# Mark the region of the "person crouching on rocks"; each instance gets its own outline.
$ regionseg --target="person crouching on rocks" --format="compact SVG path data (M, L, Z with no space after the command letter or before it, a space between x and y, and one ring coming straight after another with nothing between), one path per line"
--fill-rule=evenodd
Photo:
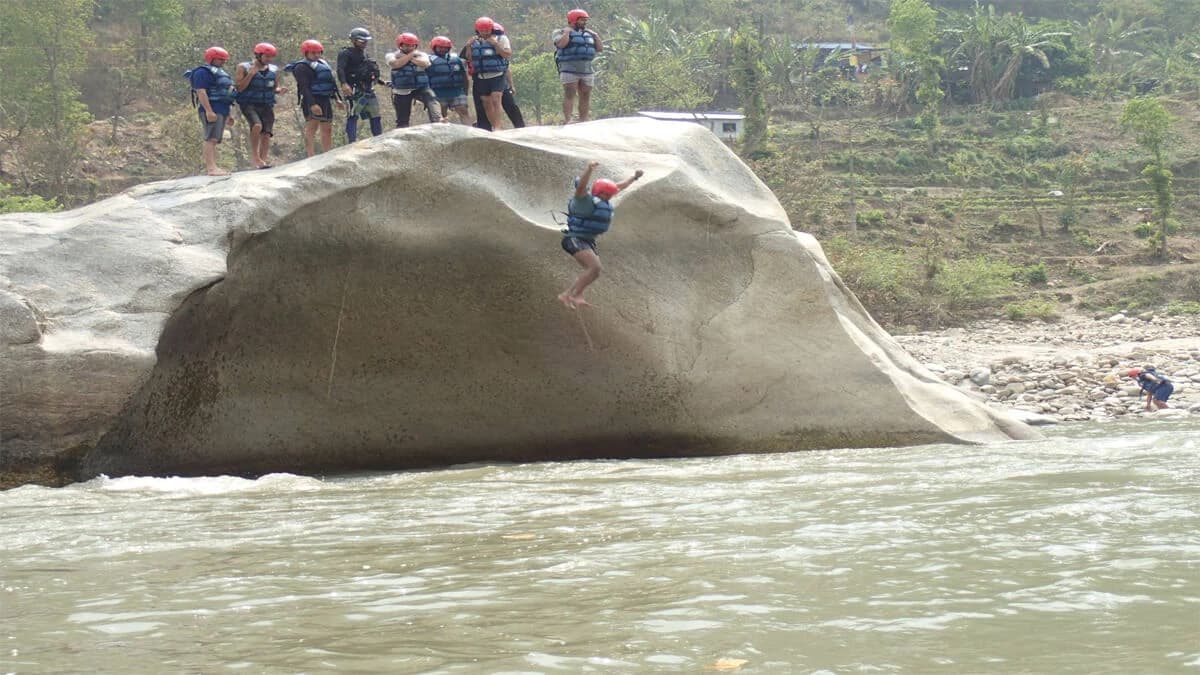
M332 135L333 105L335 98L339 108L344 107L339 97L335 73L332 67L323 59L324 47L319 41L311 39L302 42L301 51L304 59L289 66L296 80L300 103L306 122L304 130L304 137L307 157L315 156L315 135L320 130L322 151L327 152L332 149Z
M583 295L585 289L601 275L601 265L595 242L597 237L609 230L615 210L610 202L620 191L626 189L643 175L643 171L639 169L629 178L619 184L607 179L598 179L591 185L590 196L588 190L592 173L600 163L596 161L589 161L582 175L576 178L574 196L568 203L567 228L563 230L562 248L585 269L570 287L558 295L558 300L570 310L588 304Z
M430 57L418 49L419 39L415 34L406 32L399 35L396 40L398 51L386 54L386 60L391 69L391 84L393 91L393 103L396 115L396 128L407 128L410 124L413 100L420 100L426 109L430 123L442 122L437 96L431 88L427 69L431 63Z
M1146 393L1146 399L1145 410L1164 409L1169 408L1167 401L1174 390L1174 386L1166 376L1159 374L1152 366L1145 369L1134 368L1128 371L1127 376L1135 379L1142 391Z
M279 52L272 44L263 42L254 46L254 60L239 64L235 72L236 86L238 90L237 102L250 128L250 147L252 164L258 168L270 168L269 155L275 119L274 109L277 94L287 93L287 89L277 85L278 69L272 62Z

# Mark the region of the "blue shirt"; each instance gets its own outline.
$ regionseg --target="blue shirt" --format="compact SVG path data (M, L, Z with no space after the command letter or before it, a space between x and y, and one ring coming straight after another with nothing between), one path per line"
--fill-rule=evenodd
M584 217L592 215L595 210L595 203L591 197L586 195L582 197L572 197L569 210L579 216Z
M207 90L214 82L214 77L209 68L203 67L194 70L191 77L191 81L193 90ZM231 102L210 101L210 104L214 112L219 115L228 116L231 111ZM198 103L198 108L202 110L204 109L202 104Z

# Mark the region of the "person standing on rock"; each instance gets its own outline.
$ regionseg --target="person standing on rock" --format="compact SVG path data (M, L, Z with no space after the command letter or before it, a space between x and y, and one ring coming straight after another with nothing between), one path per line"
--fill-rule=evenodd
M475 35L469 43L468 59L474 74L474 89L483 104L483 110L476 112L481 121L485 116L492 130L499 128L501 122L503 93L508 89L507 76L512 50L509 38L501 33L497 35L495 22L490 17L480 17L475 22Z
M582 175L576 178L573 198L568 203L567 228L563 230L562 248L585 269L570 287L558 295L558 300L570 310L589 303L582 297L585 289L599 277L602 269L595 242L596 238L609 230L615 210L610 202L620 191L627 188L645 173L639 169L629 178L619 184L607 179L598 179L588 188L592 173L600 164L596 161L589 161Z
M288 65L296 80L300 105L306 121L304 132L304 137L307 157L315 156L316 133L320 130L322 151L327 152L332 149L332 135L333 105L335 100L339 108L345 107L339 97L335 73L330 65L323 59L324 47L318 40L310 39L304 41L300 47L304 60Z
M450 109L456 113L463 124L471 124L467 92L469 82L466 62L459 56L453 53L453 41L445 36L437 36L432 39L430 47L433 54L430 58L430 65L426 70L430 85L438 99L444 117L448 118Z
M238 90L237 102L250 128L250 146L252 163L257 168L270 168L269 153L275 119L274 110L277 94L286 93L287 89L278 86L278 69L272 62L279 52L272 44L264 42L254 46L254 60L239 64L235 72L236 86Z
M218 45L205 50L205 65L189 70L184 75L190 80L193 93L193 103L198 106L198 114L202 127L202 157L208 176L225 176L230 174L218 166L216 159L216 146L222 143L225 127L234 125L231 108L236 96L235 82L223 68L229 57L229 53Z
M391 84L393 91L392 98L396 116L396 128L407 128L410 124L413 100L420 100L425 107L430 123L442 122L442 118L436 94L431 88L427 70L431 63L430 57L419 49L419 39L415 34L406 32L400 34L396 39L398 51L387 54L386 60L391 69Z
M380 81L380 70L378 64L366 55L365 50L369 42L373 39L368 29L356 26L349 34L351 45L342 49L337 57L337 74L341 85L343 97L348 101L349 105L345 126L347 140L352 143L356 141L359 120L369 120L372 136L380 136L383 132L380 105L373 86Z
M1146 396L1145 410L1164 409L1169 408L1167 401L1174 390L1174 386L1166 376L1159 374L1152 366L1145 369L1134 368L1128 371L1126 376L1136 379L1137 383Z
M598 34L586 27L589 16L584 9L573 9L567 13L567 27L556 29L551 37L556 49L555 59L564 92L563 109L565 125L571 123L574 115L575 101L578 95L578 122L587 122L590 110L590 97L595 79L593 60L603 49L603 44Z

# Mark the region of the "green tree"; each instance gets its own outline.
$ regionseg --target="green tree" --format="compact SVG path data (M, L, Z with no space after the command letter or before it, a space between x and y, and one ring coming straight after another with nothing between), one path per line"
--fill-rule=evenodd
M1151 183L1155 196L1155 216L1159 225L1158 233L1151 239L1150 245L1158 258L1166 258L1168 225L1174 200L1172 185L1174 176L1168 168L1167 148L1171 133L1172 117L1158 98L1139 98L1131 101L1126 105L1121 117L1121 126L1128 133L1132 134L1139 145L1150 154L1150 161L1141 174Z
M0 79L5 85L4 104L0 125L8 127L11 119L22 125L28 133L21 141L22 171L34 173L26 178L26 183L41 183L50 195L62 201L68 201L70 181L74 173L89 116L81 101L76 79L83 70L93 42L87 23L92 11L91 0L11 0L0 4L0 39L7 49L5 58L0 61Z
M1010 100L1013 96L1018 75L1027 59L1033 59L1044 68L1050 68L1049 50L1067 51L1061 39L1071 34L1028 22L1022 14L999 14L993 5L981 6L977 0L971 13L955 15L953 25L945 32L952 38L954 46L950 56L958 66L967 68L970 74L970 89L974 102L998 105Z
M553 52L541 52L518 59L514 59L511 67L515 92L519 93L522 107L532 111L536 124L543 125L545 118L558 109L562 94L562 86L559 80Z
M921 122L928 134L931 146L935 143L940 126L938 108L944 96L941 86L943 63L936 51L939 36L936 11L924 0L896 0L891 6L888 21L888 27L892 35L890 45L895 56L903 100L906 105L910 91L921 107Z
M764 92L766 85L767 73L763 62L761 40L759 36L744 30L740 30L733 35L734 64L732 73L733 85L740 98L746 119L746 128L743 143L743 153L748 156L758 151L766 140L768 129L768 111Z

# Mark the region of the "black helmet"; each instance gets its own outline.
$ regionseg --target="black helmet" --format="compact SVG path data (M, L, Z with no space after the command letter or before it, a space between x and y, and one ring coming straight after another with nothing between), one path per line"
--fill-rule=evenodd
M372 37L369 30L363 27L356 27L350 31L349 38L353 41L361 41L368 42L372 40Z

